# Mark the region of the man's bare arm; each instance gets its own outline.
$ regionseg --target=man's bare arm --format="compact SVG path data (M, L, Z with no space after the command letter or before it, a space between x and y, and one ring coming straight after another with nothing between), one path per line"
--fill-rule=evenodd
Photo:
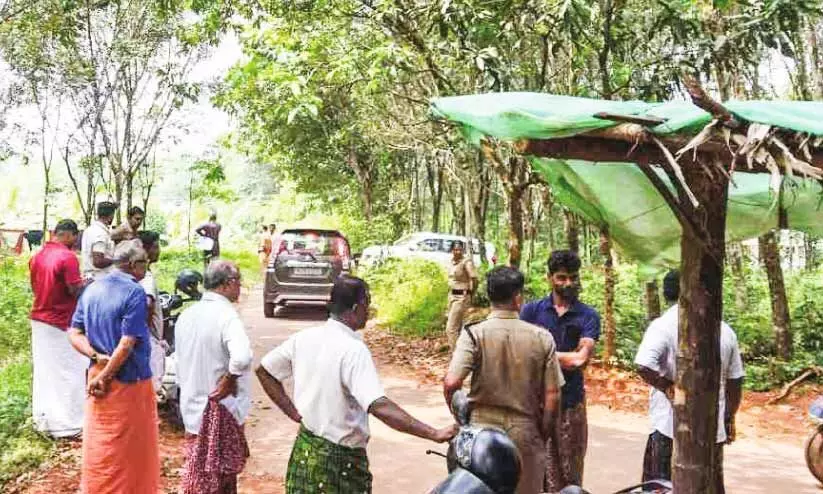
M642 380L651 386L662 392L671 398L673 395L674 383L665 377L660 375L658 372L641 365L636 369Z
M726 382L726 405L724 423L726 427L727 437L727 442L730 443L736 439L736 423L735 419L741 403L742 402L743 378L737 379L728 379Z
M456 433L458 428L456 424L440 429L436 429L416 419L388 398L383 397L374 401L369 408L368 412L376 417L391 428L401 432L440 443L450 440Z
M292 420L297 423L301 423L302 417L296 408L293 402L286 392L281 382L276 379L262 366L258 366L256 370L256 374L264 390L271 400Z
M76 328L70 328L68 331L68 335L71 345L75 350L89 358L91 358L96 352L90 344L83 330Z
M558 360L562 369L565 370L572 370L586 366L594 352L595 342L592 338L582 338L578 347L574 352L557 352Z

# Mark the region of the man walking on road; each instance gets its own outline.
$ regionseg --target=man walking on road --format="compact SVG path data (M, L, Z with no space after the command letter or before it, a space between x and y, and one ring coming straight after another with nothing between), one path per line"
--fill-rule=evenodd
M568 250L559 250L551 253L548 263L548 278L553 291L544 299L524 305L520 315L521 319L548 329L556 342L558 359L565 379L561 394L561 408L555 429L550 433L547 448L546 488L550 492L557 492L569 485L583 486L584 462L588 439L588 430L583 370L593 355L596 342L600 335L600 318L595 309L579 301L578 297L580 289L579 271L581 263L576 253Z
M522 470L516 494L537 494L543 492L546 452L546 441L554 427L560 399L560 388L564 383L552 336L542 328L519 320L518 315L522 303L523 275L514 268L500 266L487 273L487 291L492 307L491 315L485 321L466 326L460 335L444 384L444 392L447 404L451 403L452 395L461 388L466 377L471 374L471 389L467 398L472 406L471 421L473 425L495 426L506 431L515 443L521 456Z
M87 494L156 494L159 488L160 470L156 400L151 380L149 334L147 323L146 294L138 282L144 277L148 258L138 239L119 243L114 253L115 269L86 288L74 313L69 334L73 348L90 359L93 365L89 370L83 436L81 491Z
M471 303L472 295L477 284L477 274L471 256L465 257L465 246L463 242L458 240L452 244L452 261L448 268L449 289L448 306L448 316L446 328L446 332L450 348L454 349L462 326L464 316Z
M110 226L113 220L117 205L111 202L104 201L97 204L97 218L83 233L81 243L82 272L84 279L96 280L109 273L113 268L113 256L115 244L111 237Z
M663 290L665 299L673 305L661 316L650 324L639 347L635 360L640 376L650 385L649 414L652 431L648 438L643 465L643 481L654 480L671 480L673 443L673 417L674 383L676 372L676 359L678 344L679 307L677 301L679 297L680 281L678 271L671 271L664 277ZM721 372L718 409L718 422L715 455L717 493L725 493L723 478L723 445L735 441L735 417L741 401L744 372L736 335L725 322L721 322L720 348Z
M357 331L365 327L370 302L368 288L363 280L349 276L340 276L332 288L330 317L326 324L298 332L265 356L257 370L258 377L266 393L289 418L301 425L289 461L286 480L286 492L290 494L337 493L371 493L372 481L366 449L369 438L368 414L372 414L395 430L438 442L444 442L456 435L456 425L435 429L415 419L385 396L371 354ZM294 377L294 399L288 398L281 381Z
M61 220L55 228L55 237L45 245L30 261L30 278L34 299L31 312L33 376L32 405L33 422L36 429L55 438L77 436L82 431L85 394L85 371L89 363L88 359L74 351L67 337L66 333L76 306L77 297L83 285L77 257L70 249L76 241L79 231L76 223L71 220Z
M181 313L176 325L176 348L180 389L180 407L188 439L189 453L183 478L183 493L216 492L220 494L236 493L237 476L244 466L247 450L243 426L251 408L250 389L250 369L252 361L252 349L243 322L232 304L239 300L241 289L241 275L237 266L230 261L214 261L207 267L204 278L205 293L202 299ZM219 490L204 490L206 485L217 485Z

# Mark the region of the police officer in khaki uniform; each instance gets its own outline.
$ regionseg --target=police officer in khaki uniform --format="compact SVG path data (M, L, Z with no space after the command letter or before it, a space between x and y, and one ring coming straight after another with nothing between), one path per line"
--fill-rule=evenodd
M449 286L450 290L448 300L448 317L446 331L450 348L454 348L463 323L463 318L471 302L471 296L477 284L477 276L475 268L470 256L465 256L465 246L463 242L458 240L452 244L452 259L448 269Z
M450 404L453 393L462 388L466 376L472 374L468 397L471 408L471 424L497 427L506 431L516 445L520 454L522 469L516 494L535 494L543 492L543 485L546 468L546 441L555 426L556 416L560 406L560 390L564 382L552 335L543 329L519 319L524 279L523 274L511 267L500 266L487 273L487 292L492 305L491 315L484 321L466 326L459 337L444 384L445 401Z

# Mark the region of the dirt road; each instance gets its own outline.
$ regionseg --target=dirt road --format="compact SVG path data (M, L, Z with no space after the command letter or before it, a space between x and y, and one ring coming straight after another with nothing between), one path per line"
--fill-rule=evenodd
M763 422L763 416L743 416L739 421L741 439L725 450L726 485L729 493L783 493L806 494L823 493L805 467L802 448L804 439L803 434L783 435L761 430L773 424ZM590 430L585 480L587 489L596 494L610 493L636 482L640 476L642 457L647 433L645 416L641 413L618 412L601 405L589 405ZM428 448L445 452L445 447L395 432L372 418L372 438L369 449L375 494L416 494L426 492L446 475L445 460L424 454ZM291 447L297 428L267 399L255 379L254 407L246 429L252 455L240 480L240 492L244 494L274 494L283 492L283 479ZM421 377L424 373L388 364L389 353L410 355L410 348L404 343L375 344L380 334L370 334L367 339L375 346L373 352L388 396L399 403L415 416L436 426L446 425L450 419L436 379ZM241 302L240 309L253 343L256 362L272 348L296 331L322 322L323 316L316 312L291 312L278 319L265 319L262 312L260 290L252 290ZM3 491L30 494L72 494L78 492L80 455L80 443L61 446L60 454L50 462ZM176 493L183 462L183 441L181 433L172 431L165 424L161 429L161 454L163 461L162 489L166 494ZM590 396L592 402L606 391L593 386ZM612 385L625 388L625 380L613 380ZM430 375L439 375L442 371L429 369Z
M804 438L800 437L794 443L745 438L726 448L725 465L727 489L729 493L823 493L804 465L802 450ZM629 485L639 479L647 429L645 416L611 411L603 406L589 408L590 438L586 467L586 487L595 493L608 493ZM438 449L438 445L394 432L375 419L371 419L372 439L368 448L376 493L424 493L446 475L445 462L441 457L425 455L426 449ZM255 406L247 428L253 455L241 480L241 493L280 493L287 462L296 427L267 400L258 385L254 392ZM388 395L415 416L436 426L447 424L449 416L438 387L430 384L422 384L407 372L381 362L380 354L374 354ZM242 304L242 314L254 343L255 359L259 360L266 352L294 332L322 321L319 314L303 311L286 313L284 318L264 319L259 303L261 294L253 290Z

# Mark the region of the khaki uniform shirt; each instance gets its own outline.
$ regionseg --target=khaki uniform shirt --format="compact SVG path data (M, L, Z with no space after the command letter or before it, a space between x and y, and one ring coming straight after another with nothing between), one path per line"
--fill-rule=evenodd
M478 278L472 261L469 257L465 257L457 262L451 261L448 271L449 285L450 289L457 290L471 290L471 281Z
M520 320L517 312L493 310L487 320L466 327L459 336L449 369L449 373L464 378L472 373L470 392L467 397L474 407L492 407L518 415L541 419L546 389L560 389L565 382L557 358L554 340L550 333L544 329Z

